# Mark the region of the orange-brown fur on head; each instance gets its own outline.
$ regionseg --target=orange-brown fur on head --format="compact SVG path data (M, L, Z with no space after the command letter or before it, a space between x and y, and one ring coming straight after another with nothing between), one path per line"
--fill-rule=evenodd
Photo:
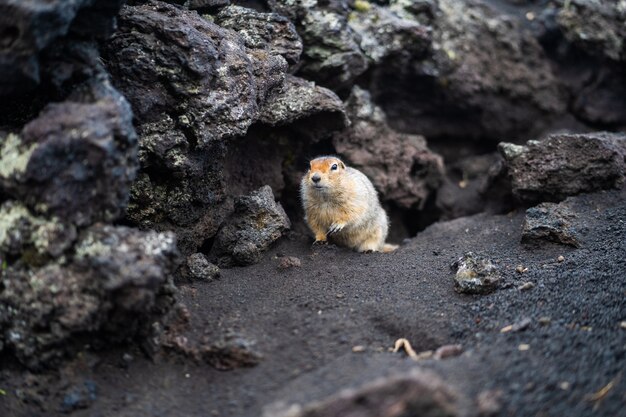
M326 156L324 157L320 157L313 159L310 163L310 168L307 174L308 178L308 186L322 190L333 186L333 184L337 182L347 167L345 165L339 158ZM315 183L314 178L319 178L319 181Z

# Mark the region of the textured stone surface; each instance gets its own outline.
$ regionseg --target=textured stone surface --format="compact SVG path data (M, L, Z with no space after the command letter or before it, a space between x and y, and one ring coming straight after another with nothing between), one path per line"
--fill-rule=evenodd
M522 232L522 242L528 243L533 242L538 243L542 241L550 241L566 245L577 247L581 245L576 228L573 224L576 218L576 214L563 202L558 204L552 203L543 203L531 208L527 209Z
M334 89L345 87L351 84L356 78L367 70L368 64L367 58L358 45L355 32L348 24L348 6L346 2L333 0L329 2L309 2L301 0L294 1L286 0L271 0L267 2L271 9L292 19L303 41L304 47L300 72L305 78L314 80L324 86Z
M49 263L39 268L30 266L23 259L2 270L1 279L3 290L0 294L0 324L5 346L10 348L23 364L34 368L47 365L81 347L77 337L90 335L94 341L102 334L108 342L120 341L135 335L142 329L146 330L147 320L159 309L159 299L164 293L176 265L177 251L173 234L146 233L123 227L95 225L80 235L72 253L65 261Z
M416 16L407 11L397 2L390 2L389 7L384 7L374 2L361 1L355 4L354 10L350 12L348 21L355 34L355 38L360 48L368 59L371 65L387 64L408 58L414 59L427 56L430 52L432 37L431 28L419 22ZM415 6L418 2L407 3L407 7Z
M296 64L299 60L302 49L302 42L292 23L285 17L275 13L262 13L251 9L238 6L229 6L222 9L215 17L215 23L222 27L233 30L240 34L247 48L266 51L274 55L280 55L291 65Z
M622 0L609 1L577 0L565 1L561 0L556 19L559 26L568 40L593 55L603 55L612 60L621 61L626 61L626 2Z
M326 136L331 132L340 130L348 126L348 119L345 113L343 104L336 94L326 88L320 87L311 82L292 76L287 76L281 89L272 97L267 100L260 115L259 121L271 126L290 125L313 139Z
M0 95L22 93L33 89L41 82L41 71L47 69L40 64L40 52L58 39L66 35L89 36L104 38L111 34L115 25L115 17L123 1L119 0L110 1L106 0L33 0L29 1L13 0L5 0L0 5L0 33L2 38L0 42Z
M554 76L541 46L529 33L522 30L514 20L498 14L481 2L440 0L432 21L432 41L428 56L410 56L406 59L392 61L373 69L369 87L374 99L386 111L390 124L399 130L421 134L427 137L455 137L465 141L472 139L497 141L503 136L528 137L545 129L554 117L558 117L566 111L565 97L559 82ZM408 9L400 6L408 17L412 15Z
M212 142L243 134L258 115L260 107L270 91L282 84L287 65L283 56L272 53L271 49L254 49L254 53L247 48L244 39L232 31L224 29L202 18L198 14L158 1L150 1L143 5L123 7L119 17L119 30L107 44L105 54L108 69L111 73L115 84L129 100L140 124L148 122L159 122L168 117L176 123L176 129L185 132L187 139L204 148Z
M82 226L98 221L111 221L119 217L127 202L130 183L134 178L137 167L137 145L135 132L131 123L132 113L126 101L105 79L90 82L80 87L62 103L53 103L47 106L37 118L27 124L18 135L12 134L0 138L0 186L8 195L22 200L36 213L58 217L66 221Z
M204 281L210 281L218 277L220 273L220 268L210 262L204 254L200 253L196 253L191 255L187 259L187 265L190 274L193 279Z
M20 202L8 201L0 206L0 256L28 257L35 258L58 257L71 247L76 238L76 229L73 225L63 223L57 218L50 220L34 216Z
M247 265L258 262L263 251L267 250L271 244L281 236L284 231L290 228L290 222L281 205L275 202L270 186L265 186L249 195L238 198L235 202L235 209L233 214L225 223L218 233L211 251L211 257L217 259L220 266L237 265Z
M483 294L491 292L496 289L501 279L501 275L497 268L487 256L468 252L450 266L455 273L454 281L455 285L455 290L461 293L476 294Z
M575 135L567 134L555 134L542 141L529 141L526 146L503 143L499 144L499 149L505 160L514 196L520 200L528 202L558 201L575 194L615 187L623 183L626 173L626 134L596 133Z
M373 103L368 92L355 86L346 104L347 111L352 123L350 127L334 136L333 143L338 153L345 157L349 164L365 173L372 181L384 200L391 201L404 208L422 208L429 197L441 184L444 171L442 158L428 149L425 139L421 136L399 133L388 126L384 112Z

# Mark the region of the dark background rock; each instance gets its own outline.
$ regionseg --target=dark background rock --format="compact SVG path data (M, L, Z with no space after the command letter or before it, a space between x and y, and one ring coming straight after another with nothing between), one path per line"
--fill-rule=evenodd
M623 183L626 175L626 136L621 134L600 133L578 135L558 134L552 135L543 141L529 141L526 147L503 142L498 146L504 158L508 174L511 180L513 193L517 199L529 202L552 201L559 201L570 195L616 187Z
M68 34L71 36L105 38L112 34L115 27L115 17L124 0L78 0L69 2L61 0L39 0L24 2L17 0L6 0L0 7L0 34L2 34L2 43L0 47L0 95L19 94L32 90L39 85L41 78L40 72L45 69L40 64L39 53L57 39Z
M259 261L262 252L281 236L283 232L290 228L290 222L281 205L274 201L274 196L269 186L265 186L248 195L239 198L235 201L234 214L227 220L218 233L211 252L211 257L217 259L220 266L241 265L249 265Z

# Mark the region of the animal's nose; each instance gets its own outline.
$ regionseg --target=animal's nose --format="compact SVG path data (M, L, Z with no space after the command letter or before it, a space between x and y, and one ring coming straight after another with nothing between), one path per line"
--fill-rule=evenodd
M311 179L314 183L318 183L321 179L321 178L318 174L314 174L311 178Z

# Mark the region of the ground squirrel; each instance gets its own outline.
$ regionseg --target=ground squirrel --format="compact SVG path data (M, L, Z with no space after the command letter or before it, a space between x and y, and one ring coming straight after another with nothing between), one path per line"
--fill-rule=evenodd
M384 243L388 233L388 218L379 201L376 190L368 178L358 170L348 167L337 157L323 156L310 161L310 168L301 180L301 196L305 214L305 220L315 235L315 244L325 244L329 236L334 243L354 249L360 252L378 251L389 252L395 250L398 246Z

